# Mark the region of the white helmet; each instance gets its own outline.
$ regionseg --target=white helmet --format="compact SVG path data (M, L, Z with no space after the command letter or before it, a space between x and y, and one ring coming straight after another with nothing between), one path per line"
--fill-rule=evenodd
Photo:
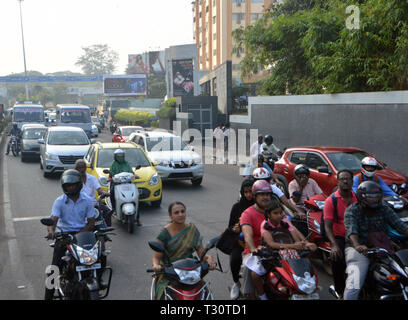
M365 157L361 162L361 172L366 176L370 178L376 173L378 167L378 163L376 159L372 157ZM374 171L370 171L366 170L365 166L370 166L375 167L375 169Z
M267 169L266 169L262 167L261 168L257 168L253 171L252 175L255 180L266 180L271 178L271 176Z

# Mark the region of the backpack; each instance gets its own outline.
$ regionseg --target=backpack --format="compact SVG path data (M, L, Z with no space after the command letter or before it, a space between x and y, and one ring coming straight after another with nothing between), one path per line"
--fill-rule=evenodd
M324 208L322 211L321 218L320 229L320 233L324 241L329 241L329 240L326 233L324 219ZM338 199L334 196L334 192L330 197L331 197L334 209L334 217L335 221L338 221L338 217L337 204Z

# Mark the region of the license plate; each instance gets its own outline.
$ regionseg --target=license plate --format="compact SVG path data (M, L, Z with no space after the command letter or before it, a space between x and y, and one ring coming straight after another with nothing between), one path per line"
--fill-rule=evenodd
M319 294L317 293L312 293L314 294L306 295L295 294L291 296L291 300L319 300L320 298Z
M95 264L91 266L78 266L76 267L76 271L80 272L81 271L85 271L101 269L101 265L102 264L99 263Z

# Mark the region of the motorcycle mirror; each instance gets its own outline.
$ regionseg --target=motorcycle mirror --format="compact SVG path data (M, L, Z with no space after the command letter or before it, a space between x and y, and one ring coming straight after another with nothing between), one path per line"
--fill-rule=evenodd
M103 173L108 174L110 174L110 171L108 169L104 169L103 172Z
M38 143L41 144L45 144L45 143L44 139L38 139Z
M44 218L40 220L43 225L48 226L53 226L54 224L54 220L50 218Z
M135 167L135 170L139 170L141 167L141 165L139 165Z
M165 250L162 244L158 242L153 241L149 241L148 243L149 245L152 250L157 252L164 253L165 251Z

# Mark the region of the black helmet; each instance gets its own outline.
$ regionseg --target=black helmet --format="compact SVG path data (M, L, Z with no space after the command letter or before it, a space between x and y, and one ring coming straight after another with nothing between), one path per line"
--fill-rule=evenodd
M270 135L266 135L268 136L265 136L264 142L268 145L272 144L273 142L273 137Z
M300 174L307 174L305 175L310 176L310 171L308 167L302 164L300 164L295 167L294 172L295 177Z
M13 123L13 128L17 129L18 126L17 123Z
M69 169L64 172L61 177L61 182L62 188L65 194L69 197L73 197L77 196L80 192L83 186L81 174L76 170L72 169ZM66 186L72 184L77 184L76 188L73 191L69 192L66 190Z
M258 154L258 161L264 161L264 156L262 154Z
M362 207L366 207L371 209L375 209L379 208L382 204L383 197L383 193L381 188L380 185L375 182L371 181L364 181L358 186L357 191L357 195L356 195L359 203Z

